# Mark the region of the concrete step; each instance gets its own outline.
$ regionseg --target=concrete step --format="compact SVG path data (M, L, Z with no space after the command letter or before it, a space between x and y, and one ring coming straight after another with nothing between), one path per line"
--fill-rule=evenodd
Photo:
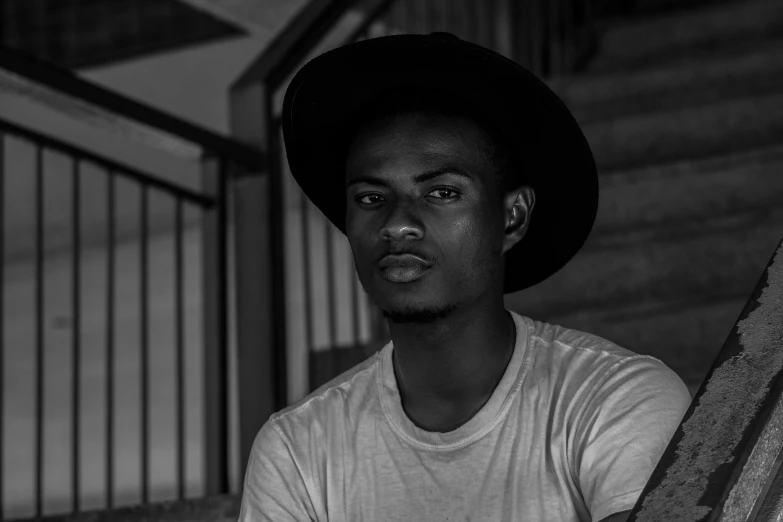
M629 14L634 17L645 16L656 13L670 12L678 12L691 9L700 8L722 2L737 1L735 0L633 0L633 2L629 2L629 9L633 11Z
M667 13L632 21L606 29L600 38L598 54L587 68L593 71L627 70L640 68L668 61L692 61L711 54L732 52L748 45L757 45L765 39L783 34L783 3L778 0L741 1L723 3L703 8L674 13Z
M697 62L685 64L673 63L638 71L600 74L583 74L549 79L547 83L561 98L572 111L577 119L582 124L659 111L672 111L679 108L712 104L726 100L761 95L783 93L783 38L768 41L763 47L727 56L714 55Z
M542 320L598 335L640 354L651 355L661 360L676 371L694 393L710 368L714 359L731 331L750 295L750 288L746 294L734 295L717 293L706 298L671 300L660 300L652 303L630 304L618 308L594 310L586 308L572 314L548 316Z
M724 221L783 205L783 145L743 153L718 156L702 160L684 160L679 162L611 173L600 177L600 203L592 239L594 247L617 247L634 237L634 241L649 241L660 236L671 237L692 235L705 232L712 227L724 226Z
M735 153L780 143L783 135L783 92L769 95L730 100L717 103L660 112L634 115L610 121L585 124L582 128L591 146L600 172L607 173L611 171L675 161L686 158L697 159L719 154Z
M669 228L670 236L645 237L636 230L615 234L613 246L607 246L599 234L590 237L584 247L566 267L536 286L508 296L507 303L533 316L570 314L580 310L618 307L627 305L710 295L718 291L722 294L749 295L783 234L783 204L759 212L719 219L710 227L711 220L701 222L704 230L696 235L679 235L674 227ZM690 227L697 231L701 224L695 221Z

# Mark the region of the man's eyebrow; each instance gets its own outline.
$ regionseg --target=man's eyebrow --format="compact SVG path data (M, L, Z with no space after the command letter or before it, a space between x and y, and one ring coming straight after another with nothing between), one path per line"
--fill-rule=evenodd
M447 167L449 166L428 170L418 174L414 178L414 182L419 183L423 183L438 177L451 174L463 177L474 182L475 177L467 172L457 167ZM386 179L374 177L363 176L354 178L347 182L346 188L349 188L356 184L363 183L387 187L390 187L390 183Z

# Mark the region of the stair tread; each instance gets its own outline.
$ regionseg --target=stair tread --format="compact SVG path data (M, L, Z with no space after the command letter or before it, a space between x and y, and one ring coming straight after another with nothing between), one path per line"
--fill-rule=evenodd
M744 39L754 40L775 34L780 35L783 28L783 3L778 0L757 0L752 2L739 2L723 3L692 10L648 16L638 20L630 20L623 24L607 29L601 37L599 54L588 67L593 70L607 70L621 65L626 68L629 63L643 62L653 56L671 54L683 56L689 48L715 48L722 44Z
M601 195L595 228L585 245L568 265L538 286L508 296L509 307L542 320L599 335L633 351L658 357L680 374L692 392L696 390L726 338L783 233L783 75L783 1L759 0L708 5L623 21L605 31L601 38L599 53L583 74L546 80L579 121L595 155L600 174Z
M582 128L594 154L599 171L607 173L611 171L678 160L685 158L703 158L728 152L738 152L780 143L783 133L783 92L748 98L735 99L694 107L686 107L653 113L635 114L609 121L593 122L582 124Z
M581 123L627 115L631 111L637 112L671 109L679 105L699 105L730 97L745 97L757 94L772 94L783 91L783 37L761 48L757 48L731 56L719 55L691 64L672 63L630 72L590 73L549 79L547 83L562 99Z
M678 229L681 234L689 234L689 225L704 228L711 222L720 227L720 219L729 219L774 209L783 199L783 146L779 145L736 154L721 155L701 160L695 159L625 171L618 171L601 177L599 207L593 234L601 235L601 239L611 245L610 234L618 232L622 234L633 229L648 240L656 234L667 233L666 227Z
M750 222L737 221L729 225L687 236L660 238L655 242L638 240L632 231L628 233L626 242L613 248L598 247L594 244L599 236L591 236L581 251L562 269L546 280L533 287L509 296L509 300L521 308L540 314L563 314L586 307L599 307L630 302L669 299L708 294L717 288L724 292L749 294L783 233L783 208L776 208Z

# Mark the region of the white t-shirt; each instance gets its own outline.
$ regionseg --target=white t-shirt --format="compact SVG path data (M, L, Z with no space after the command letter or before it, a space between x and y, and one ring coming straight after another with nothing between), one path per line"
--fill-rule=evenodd
M381 351L289 407L271 416L257 435L247 467L239 522L443 521L598 521L615 513L631 509L689 405L691 395L679 377L659 360L630 352L600 337L527 318L510 311L517 329L516 348L500 382L483 408L465 424L448 433L427 432L414 425L403 411L391 361L393 346L390 342Z

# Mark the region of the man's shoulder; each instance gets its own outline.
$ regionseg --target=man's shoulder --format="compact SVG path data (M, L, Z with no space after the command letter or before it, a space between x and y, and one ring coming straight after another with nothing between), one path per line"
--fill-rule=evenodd
M596 334L556 324L541 321L531 320L532 326L530 335L533 346L539 350L558 350L572 354L578 354L586 357L601 358L607 358L617 360L641 356L640 355L614 342Z
M570 375L576 382L583 383L591 380L597 387L617 377L669 386L674 385L687 391L679 376L661 360L648 354L641 354L598 335L564 326L538 321L532 321L530 340L534 358L534 371L552 373L561 375L557 380L561 382L565 375Z
M379 351L362 362L347 370L270 417L268 422L289 433L302 430L322 429L324 423L330 419L339 418L349 412L353 418L358 410L368 406L367 401L376 395L378 365L381 352Z

